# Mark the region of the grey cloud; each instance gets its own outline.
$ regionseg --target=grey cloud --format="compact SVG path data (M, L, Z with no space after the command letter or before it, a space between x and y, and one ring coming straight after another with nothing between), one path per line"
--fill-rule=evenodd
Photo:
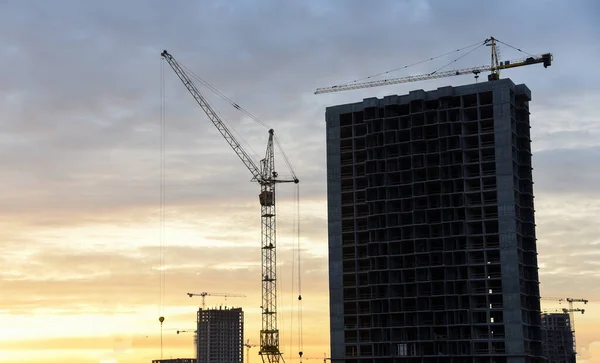
M559 149L545 150L534 153L533 157L535 189L537 193L561 193L581 196L581 197L593 195L597 196L600 191L600 168L596 167L600 164L600 147L594 147L575 149Z
M235 7L218 1L206 5L181 0L167 6L160 2L99 3L93 5L61 0L52 6L42 3L27 4L27 17L22 4L9 1L2 28L12 72L5 72L4 92L18 95L20 104L8 103L4 124L20 144L4 146L3 161L15 171L13 186L29 180L30 202L52 205L84 203L114 208L121 204L143 204L153 197L158 177L159 52L167 47L179 60L243 106L276 128L301 181L306 195L324 197L325 173L323 106L330 101L355 101L357 92L322 99L311 94L315 87L359 77L422 59L475 40L455 25L466 20L488 36L486 29L508 17L528 20L517 27L503 27L502 40L518 39L523 49L576 47L587 42L593 22L583 22L584 28L570 29L569 44L556 26L537 37L525 38L521 34L566 15L587 19L594 4L566 7L558 3L534 4L497 7L498 18L472 16L467 1L461 6L423 1L385 2L378 7L354 1L341 8L325 1L283 5L272 1L237 3ZM173 200L204 200L211 197L222 198L239 188L237 183L248 179L247 173L170 70L166 67L168 106L168 180L174 191ZM247 122L220 103L216 103L260 155L264 146L265 130ZM559 89L540 82L567 73L572 79L588 80L594 76L572 74L565 60L540 77L524 77L533 89ZM7 205L27 206L27 201L8 201ZM399 87L397 93L414 88L415 84ZM373 91L384 94L395 90L387 88Z
M600 129L590 128L592 129L576 130L571 131L543 132L537 131L538 135L534 139L532 147L534 157L538 157L541 153L544 159L543 151L557 153L561 153L562 149L566 149L565 155L571 153L573 149L585 150L590 147L593 148L597 146L598 142L598 136L600 133ZM560 149L556 149L556 145L561 145Z

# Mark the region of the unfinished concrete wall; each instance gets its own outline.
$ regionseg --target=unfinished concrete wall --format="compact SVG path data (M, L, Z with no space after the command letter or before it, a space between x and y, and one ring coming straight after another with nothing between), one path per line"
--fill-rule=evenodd
M358 103L327 108L329 230L332 357L359 362L533 362L541 358L539 298L533 205L528 103L531 94L525 86L515 86L510 79L458 87L446 87L428 92L417 90L406 95L366 99Z
M328 225L329 255L329 280L330 292L329 296L330 302L329 306L330 310L330 335L331 357L342 357L344 354L344 324L342 287L341 210L340 163L339 132L339 122L338 115L328 115L327 124L327 153Z

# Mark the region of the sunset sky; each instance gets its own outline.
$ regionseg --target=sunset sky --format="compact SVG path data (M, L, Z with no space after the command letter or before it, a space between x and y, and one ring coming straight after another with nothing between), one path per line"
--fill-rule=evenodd
M493 36L528 53L553 52L555 62L548 70L539 65L502 72L516 83L525 83L532 91L531 112L537 229L542 296L588 298L585 315L575 316L581 363L600 363L600 129L599 117L600 1L512 0L485 3L474 0L287 1L263 0L84 1L0 0L0 149L0 226L0 363L59 362L149 362L160 357L160 312L165 313L163 357L193 357L192 334L176 334L176 330L193 329L200 298L189 298L185 292L216 292L245 294L245 298L206 297L208 305L242 306L246 313L246 338L257 345L260 326L260 231L258 186L250 182L250 175L159 54L163 49L240 105L275 129L300 181L304 356L317 363L329 349L325 143L325 106L412 91L474 82L470 76L315 96L315 88L351 81L434 57ZM298 287L294 281L294 185L282 185L278 188L280 316L282 349L288 362L297 356L298 324L294 306ZM164 307L160 303L160 249L159 227L161 70L163 66L166 97L166 229ZM206 95L246 142L257 160L264 151L268 131L207 91ZM390 74L394 77L431 72L459 57L455 54ZM490 64L489 48L482 48L445 69ZM501 44L502 59L523 58L524 54ZM552 309L566 306L546 299L542 307ZM278 171L287 173L281 154L277 154ZM257 348L251 348L251 362L258 363Z

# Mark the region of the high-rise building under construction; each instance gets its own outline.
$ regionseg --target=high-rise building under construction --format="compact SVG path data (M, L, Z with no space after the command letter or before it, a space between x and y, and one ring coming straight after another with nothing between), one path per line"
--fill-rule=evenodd
M331 357L333 361L358 362L411 362L519 363L540 362L542 358L539 289L533 200L529 113L530 90L524 85L515 85L509 78L458 87L444 87L428 92L417 90L407 95L365 99L361 102L330 107L326 111L330 295Z
M243 363L243 347L244 315L241 308L221 308L208 309L200 308L197 315L197 359L198 363Z
M542 316L542 329L543 351L544 355L547 359L547 363L575 363L576 359L573 335L570 316L568 313L544 313Z

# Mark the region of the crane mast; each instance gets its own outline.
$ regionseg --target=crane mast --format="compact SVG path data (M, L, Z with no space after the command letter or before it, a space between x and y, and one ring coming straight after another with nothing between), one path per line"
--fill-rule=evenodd
M260 333L260 354L264 363L277 363L284 360L279 348L279 331L277 325L277 317L276 238L276 208L275 187L276 183L299 183L298 178L288 179L278 179L278 174L275 170L273 141L274 135L274 130L270 128L265 157L260 162L260 169L250 157L216 113L179 63L165 50L161 54L218 130L245 165L252 175L252 180L258 183L262 189L259 198L261 208L261 270L262 292L262 325Z
M274 170L273 130L269 130L269 137L265 157L261 162L261 171L266 175L273 176L261 184L261 191L259 198L261 209L261 241L262 299L262 327L260 335L260 349L259 354L263 357L264 362L266 357L268 362L278 362L281 355L279 351L279 334L276 316L277 311L276 304L276 231L275 214L276 216L275 199L275 185L274 178L278 176Z

